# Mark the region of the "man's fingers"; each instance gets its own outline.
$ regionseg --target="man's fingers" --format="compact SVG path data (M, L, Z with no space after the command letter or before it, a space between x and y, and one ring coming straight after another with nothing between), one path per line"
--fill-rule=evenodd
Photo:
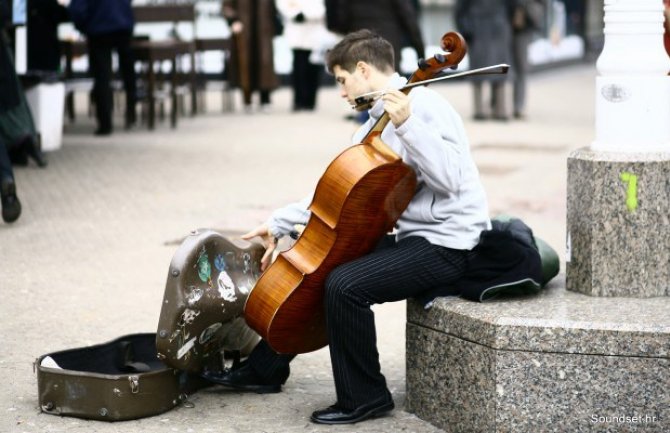
M269 244L261 260L261 270L264 271L267 267L269 263L276 246L276 245L272 243L270 244Z
M240 236L242 239L247 240L248 240L256 236L253 231L246 233Z
M240 236L243 240L249 240L256 237L261 237L261 238L266 249L264 254L261 259L261 270L265 270L271 259L273 253L277 247L277 239L273 237L270 233L268 228L266 224L262 224L254 229Z
M260 226L242 235L241 234L241 238L247 240L257 236L261 236L262 237L267 235L267 228L263 226Z

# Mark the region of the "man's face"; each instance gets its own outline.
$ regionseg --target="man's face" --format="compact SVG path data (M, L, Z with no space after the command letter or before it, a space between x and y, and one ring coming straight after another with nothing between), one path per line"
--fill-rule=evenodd
M370 84L369 84L362 67L357 66L355 70L351 73L337 65L333 66L333 73L336 81L340 87L340 96L346 99L353 107L355 104L355 98L360 95L370 91Z

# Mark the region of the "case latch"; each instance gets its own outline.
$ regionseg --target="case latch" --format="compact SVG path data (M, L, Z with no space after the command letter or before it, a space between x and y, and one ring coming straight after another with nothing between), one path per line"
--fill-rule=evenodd
M139 393L139 376L133 375L134 376L129 376L128 379L130 385L131 393L135 394Z

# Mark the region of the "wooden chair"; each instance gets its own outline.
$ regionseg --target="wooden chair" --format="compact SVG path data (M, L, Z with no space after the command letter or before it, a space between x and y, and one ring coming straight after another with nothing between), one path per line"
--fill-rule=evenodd
M219 52L222 57L223 65L227 64L231 47L231 40L226 38L196 38L195 42L196 46L196 64L198 104L198 110L202 112L206 111L206 92L212 88L218 86L222 93L222 111L228 112L233 110L233 100L230 87L224 77L224 70L218 71L215 78L211 78L205 72L203 68L203 61L202 57L208 52Z
M141 44L135 50L137 60L142 63L142 80L139 87L144 90L146 106L150 124L153 124L155 109L154 104L158 103L162 113L163 103L168 98L172 100L171 109L171 123L175 127L178 107L183 105L183 99L189 97L191 102L191 114L195 115L197 111L196 78L195 67L195 42L176 39L168 39L159 41L151 41ZM185 22L191 25L195 35L195 9L193 4L167 4L165 5L146 5L133 7L136 24L159 23L172 23L175 30L179 23ZM181 72L181 61L184 56L188 57L191 66L188 72ZM172 71L168 74L163 73L161 66L163 61L170 61ZM176 30L171 33L176 34Z
M65 66L63 74L63 79L65 86L66 97L65 102L65 106L66 114L70 122L74 122L76 117L75 102L74 100L76 92L86 92L89 96L89 115L91 114L92 104L92 98L90 98L90 94L93 88L93 79L88 76L79 77L75 75L73 68L73 59L87 54L87 49L86 42L82 41L61 41L60 44L62 56L65 58Z

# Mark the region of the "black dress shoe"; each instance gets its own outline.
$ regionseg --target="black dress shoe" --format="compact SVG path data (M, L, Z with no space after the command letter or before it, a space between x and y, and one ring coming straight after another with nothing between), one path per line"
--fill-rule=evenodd
M16 194L16 188L13 179L4 179L0 184L0 192L2 208L2 218L7 223L11 223L17 220L21 213L21 204Z
M48 162L45 156L39 147L36 140L33 136L28 136L22 141L21 148L27 157L33 159L39 167L43 168L47 166Z
M13 166L21 166L23 167L28 165L28 156L25 151L26 150L19 146L9 149L8 151L10 158L10 160Z
M336 404L327 408L313 412L311 416L311 421L322 424L348 424L355 423L385 414L394 408L394 403L390 393L387 392L386 395L369 403L360 406L352 410L343 409Z
M94 133L95 136L108 136L112 134L112 128L107 128L99 127L101 128L97 128Z
M27 151L28 156L34 160L37 165L41 168L43 168L47 166L48 165L48 161L44 155L40 150L34 149L35 150L30 151L32 150Z
M137 118L135 112L131 109L126 111L125 118L125 125L124 125L126 130L129 130L135 127L137 122Z
M220 373L204 371L200 376L211 382L232 388L238 390L255 392L261 394L281 392L281 384L276 384L268 383L258 376L250 366L245 365L237 369L225 371Z

